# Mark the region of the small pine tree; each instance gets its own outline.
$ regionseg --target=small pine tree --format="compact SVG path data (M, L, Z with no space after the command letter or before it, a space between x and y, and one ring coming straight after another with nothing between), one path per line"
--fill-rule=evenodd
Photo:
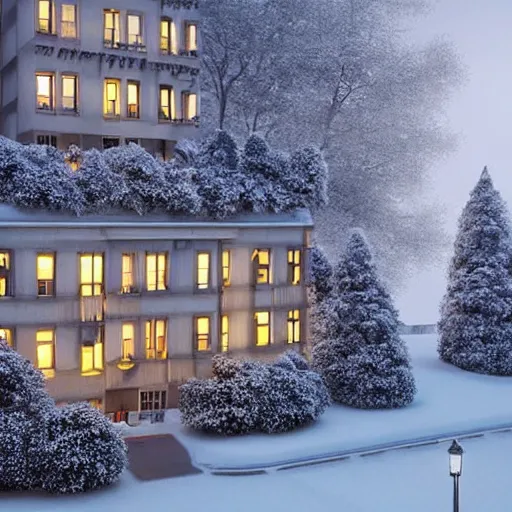
M413 401L416 390L409 358L406 347L398 332L398 314L392 304L391 298L378 278L369 248L363 234L357 230L350 237L346 251L335 271L333 297L324 299L319 306L326 321L324 328L324 339L313 347L313 366L324 378L334 401L359 408L395 408L408 405Z
M441 318L438 326L439 336L438 352L442 360L469 371L498 375L512 375L512 324L511 231L507 208L498 191L494 188L489 172L485 167L461 215L448 277L448 288L441 307Z

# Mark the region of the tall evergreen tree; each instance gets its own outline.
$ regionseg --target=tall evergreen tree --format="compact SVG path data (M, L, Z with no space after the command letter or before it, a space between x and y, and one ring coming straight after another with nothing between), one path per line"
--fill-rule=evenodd
M487 168L485 168L466 205L459 220L458 232L454 246L454 254L449 270L447 291L441 306L441 317L438 327L440 336L438 350L441 359L463 369L480 373L500 375L512 375L512 321L511 230L507 208L499 193L494 187Z
M356 230L350 237L346 251L334 272L333 295L324 299L319 306L325 324L323 328L323 339L313 347L313 365L324 378L334 401L355 407L372 409L383 408L396 408L408 405L413 401L416 389L407 349L398 332L398 314L394 307L390 296L378 278L370 250L363 234Z

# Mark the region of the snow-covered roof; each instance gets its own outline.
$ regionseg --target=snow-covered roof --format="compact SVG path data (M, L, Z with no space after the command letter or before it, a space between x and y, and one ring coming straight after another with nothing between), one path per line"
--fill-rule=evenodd
M102 215L85 215L78 217L70 213L54 212L37 209L32 210L20 209L8 204L0 204L0 228L75 227L81 228L94 227L222 227L249 227L253 228L262 227L313 227L313 220L309 211L305 209L299 209L293 212L286 213L242 214L219 220L187 216L178 217L163 213L147 214L143 216L130 212L118 211Z

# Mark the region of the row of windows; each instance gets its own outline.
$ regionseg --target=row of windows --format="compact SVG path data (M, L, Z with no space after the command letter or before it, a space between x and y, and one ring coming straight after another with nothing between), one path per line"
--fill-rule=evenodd
M50 72L37 72L36 77L36 107L38 111L47 112L55 112L58 108L63 112L78 114L80 110L79 105L79 75L68 73L59 75L61 80L57 80L57 74ZM108 118L119 118L123 115L122 100L126 101L124 116L131 119L141 119L141 85L139 81L128 79L124 85L120 79L114 78L105 78L103 88L103 115ZM193 121L197 119L198 113L198 101L197 94L187 91L181 93L181 118L178 119L178 107L173 87L166 85L160 85L159 92L158 121Z
M163 360L168 358L168 321L164 319L152 319L144 321L145 359L150 360ZM81 345L81 373L85 376L99 375L104 369L104 329L100 327L92 338ZM48 377L53 377L55 373L55 352L56 338L54 329L41 329L36 332L36 365ZM207 316L194 317L194 349L199 352L206 352L211 350L211 318ZM267 346L272 343L271 316L271 311L259 311L254 314L254 337L256 346ZM124 322L121 328L121 359L127 361L135 358L136 336L136 324L132 322ZM287 318L287 344L301 343L301 317L300 310L289 310ZM229 318L226 314L221 317L220 336L220 350L226 353L229 349ZM15 347L14 329L8 328L0 328L0 339L5 339L10 346Z
M145 278L142 284L137 266L138 259L136 253L126 253L121 255L121 286L120 293L127 294L140 292L144 284L145 291L151 292L168 290L170 259L167 251L145 253ZM79 290L81 296L97 296L104 294L104 253L84 253L79 255ZM36 274L37 296L42 297L53 297L56 293L55 285L56 277L56 253L41 253L36 255ZM253 284L272 284L271 249L255 249L252 254L253 276ZM199 291L205 291L212 288L211 253L206 251L197 251L195 257L195 288ZM14 296L14 289L12 258L12 251L2 250L0 254L0 296ZM287 284L295 286L301 284L301 249L289 249L287 253ZM220 268L223 286L230 287L232 264L231 250L224 250L221 257Z
M120 49L145 52L146 48L145 39L151 35L145 29L144 16L140 13L128 12L121 15L121 11L114 9L103 9L103 44L105 48ZM37 15L37 32L50 35L59 35L63 38L72 39L77 39L79 35L78 12L77 5L71 4L62 4L58 14L54 0L39 0ZM184 53L191 56L197 56L198 44L198 28L195 22L185 21L183 26L184 40L184 51L180 53L178 32L175 21L165 17L160 20L159 44L161 53L165 55Z

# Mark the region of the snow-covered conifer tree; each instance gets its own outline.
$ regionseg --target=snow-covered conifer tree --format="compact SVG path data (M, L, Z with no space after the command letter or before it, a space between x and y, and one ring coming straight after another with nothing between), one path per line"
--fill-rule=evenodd
M230 134L223 130L216 130L212 135L203 142L199 150L197 157L196 165L201 168L206 167L222 167L231 170L236 170L239 162L239 152L237 144Z
M378 278L370 250L363 234L356 230L350 237L346 251L335 270L333 296L323 300L320 306L326 319L324 339L313 347L313 366L324 378L334 401L360 408L395 408L408 405L413 401L416 390L407 349L398 332L398 314L394 307L390 296Z
M499 193L494 187L488 170L484 169L461 215L448 277L448 288L441 307L441 318L439 324L439 350L440 358L463 369L480 373L500 375L512 375L512 289L511 266L512 258L510 221L506 206Z

